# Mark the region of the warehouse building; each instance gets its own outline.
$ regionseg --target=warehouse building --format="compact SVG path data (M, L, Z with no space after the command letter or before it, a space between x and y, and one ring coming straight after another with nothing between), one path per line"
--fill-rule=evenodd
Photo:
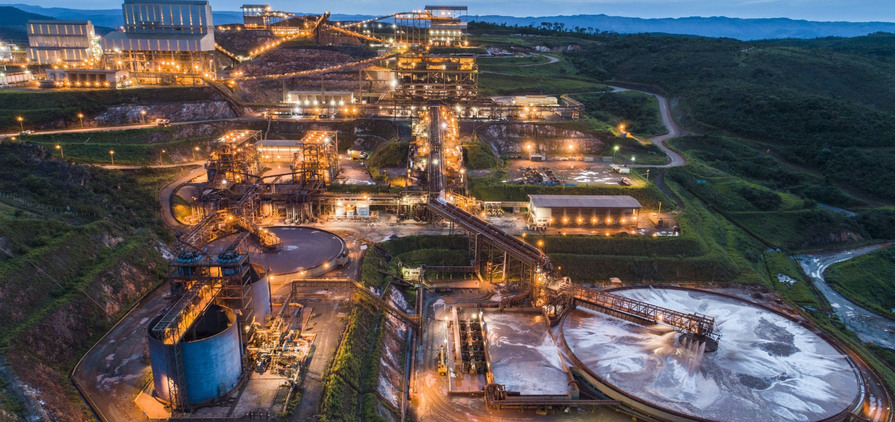
M357 102L353 92L349 91L288 91L284 102L294 105L293 113L300 115L331 115L335 113L350 114L358 113Z
M48 69L45 71L46 79L41 86L51 87L84 88L122 88L131 86L128 71L116 70L88 69L58 69Z
M172 0L161 2L138 0L124 0L123 11L125 24L123 32L114 32L103 37L103 48L106 53L107 64L116 69L127 70L142 83L178 84L183 83L200 83L203 76L213 76L216 71L214 59L215 46L211 7L206 0Z
M27 58L31 63L41 65L85 66L100 58L102 53L98 37L96 36L93 24L89 21L33 20L28 20L27 33L29 44L27 52Z
M625 195L529 195L529 212L528 225L530 229L543 229L549 227L636 227L640 210L642 206L635 198Z

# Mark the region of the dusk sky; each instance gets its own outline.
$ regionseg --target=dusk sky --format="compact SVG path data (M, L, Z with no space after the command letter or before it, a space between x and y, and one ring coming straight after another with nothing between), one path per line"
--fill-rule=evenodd
M664 17L719 16L755 18L784 17L798 19L825 21L895 21L895 1L891 0L648 0L634 1L612 0L494 0L442 1L429 1L433 4L464 4L469 6L470 15L548 16L552 15L591 14L652 18ZM336 2L300 2L281 0L273 0L269 2L275 9L302 12L317 13L325 11L348 14L385 14L400 10L422 9L427 0L405 0L393 1L371 0L347 0ZM33 4L45 7L61 7L91 9L108 9L120 7L121 2L112 0L83 0L74 4L68 0L44 0ZM237 10L244 2L240 0L210 0L213 10ZM266 3L253 0L250 3Z

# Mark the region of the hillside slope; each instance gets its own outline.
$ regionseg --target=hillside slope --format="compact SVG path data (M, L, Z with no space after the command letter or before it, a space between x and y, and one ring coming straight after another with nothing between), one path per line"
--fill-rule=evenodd
M136 300L159 284L168 265L161 255L164 245L162 240L171 237L162 227L158 216L154 181L149 173L136 175L68 165L52 159L40 146L4 143L0 147L0 264L0 317L5 321L0 328L0 353L15 374L0 375L0 410L16 413L31 420L77 421L91 419L91 414L68 380L68 373L79 357L123 315Z
M26 44L27 40L26 25L28 20L53 20L54 18L44 15L24 11L14 7L6 6L0 6L0 39L20 44Z
M643 84L657 88L676 98L688 125L700 131L734 134L761 143L790 162L817 172L830 181L851 187L885 201L895 201L895 152L891 148L895 133L895 65L874 58L813 48L792 47L709 38L634 35L630 36L606 36L570 56L582 72L601 79Z

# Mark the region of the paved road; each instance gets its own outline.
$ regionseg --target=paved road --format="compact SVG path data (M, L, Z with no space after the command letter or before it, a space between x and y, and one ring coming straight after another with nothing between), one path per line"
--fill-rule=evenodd
M849 329L856 333L862 341L890 348L895 349L895 321L868 310L852 302L831 288L823 276L824 271L833 264L875 251L883 247L882 245L874 245L851 250L813 255L806 255L795 257L806 273L810 276L818 289L828 300L836 313Z
M159 195L161 210L161 216L165 224L174 231L185 231L189 226L182 223L174 217L172 206L172 199L173 195L179 187L200 176L206 171L204 167L199 166L181 174L178 178L166 185L160 190Z
M99 167L106 169L133 170L137 169L150 168L175 168L191 166L199 166L204 165L207 161L196 160L198 161L183 162L179 163L156 165L99 165Z
M629 165L629 167L646 168L668 168L681 166L687 163L685 158L676 151L664 144L668 140L679 137L684 135L685 133L677 124L672 117L668 101L664 96L641 91L618 87L610 86L614 92L627 91L634 91L654 96L658 102L661 119L668 133L648 139L654 144L670 158L671 162L663 165L653 165L635 164Z
M557 57L545 54L539 54L539 55L548 59L548 62L544 63L538 63L522 65L519 67L524 67L539 66L551 64L559 62L561 60Z
M69 133L76 133L99 132L135 129L142 129L156 127L156 124L138 124L134 125L129 125L107 126L97 127L77 128L56 130L34 131L31 136L38 135ZM14 133L0 134L0 139L8 137L21 136L18 132ZM27 138L28 134L23 137Z
M100 132L115 131L135 129L144 129L158 127L154 122L149 124L136 124L109 126L104 126L80 128L75 128L55 130L50 130L34 131L33 134L24 136L25 140L29 136L70 133L79 133ZM237 118L215 119L191 121L172 122L171 126L229 121L248 120L265 120L260 117L241 117ZM14 133L0 134L0 140L9 137L21 137L20 133L16 132Z
M316 420L317 411L323 397L323 377L334 354L339 345L341 333L348 321L345 317L349 312L351 306L347 300L351 296L347 289L329 289L328 299L294 299L306 307L310 307L314 316L309 322L309 327L302 329L306 333L316 333L311 359L304 382L304 394L292 420L301 421L309 421ZM320 292L323 288L302 289L304 294Z
M147 419L133 402L147 381L150 370L145 356L147 349L145 338L150 320L159 314L167 303L164 296L169 292L165 285L151 293L85 354L74 370L73 375L81 389L82 394L90 399L96 412L106 421L141 421Z

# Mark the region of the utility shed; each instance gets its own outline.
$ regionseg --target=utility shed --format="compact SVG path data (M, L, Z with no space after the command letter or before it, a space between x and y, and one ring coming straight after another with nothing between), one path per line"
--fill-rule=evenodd
M609 227L613 226L632 227L636 226L639 212L642 206L635 198L627 195L529 195L529 214L528 225L533 228L544 228L550 226L581 227Z

